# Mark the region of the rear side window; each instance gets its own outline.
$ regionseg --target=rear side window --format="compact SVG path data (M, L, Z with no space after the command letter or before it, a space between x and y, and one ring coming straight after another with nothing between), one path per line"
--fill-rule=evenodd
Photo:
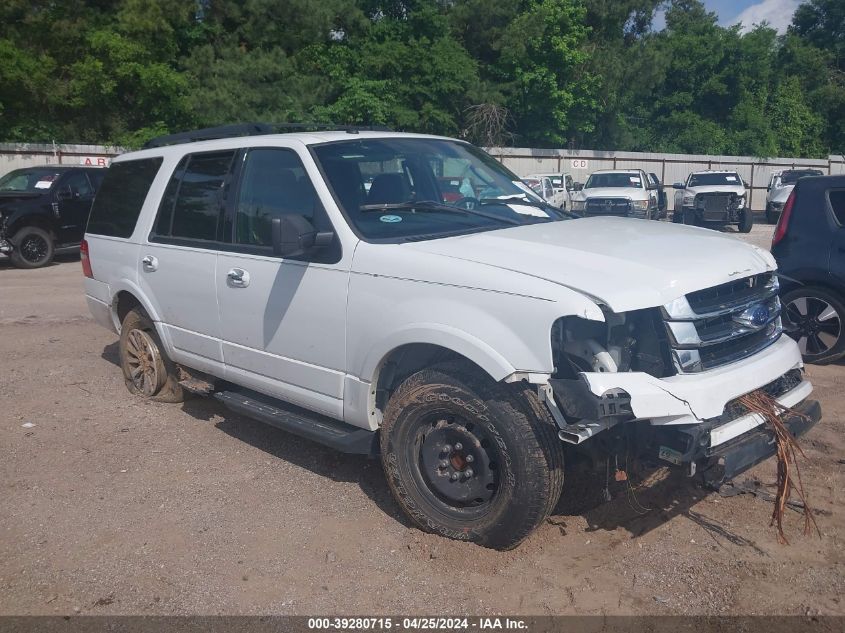
M828 193L831 208L837 221L840 226L845 226L845 190L833 190Z
M123 238L131 237L149 189L162 163L162 157L153 158L127 161L113 163L108 169L92 206L86 233Z
M235 151L188 155L184 158L177 167L164 194L155 228L155 236L159 238L171 238L184 240L218 241L225 204L225 187Z

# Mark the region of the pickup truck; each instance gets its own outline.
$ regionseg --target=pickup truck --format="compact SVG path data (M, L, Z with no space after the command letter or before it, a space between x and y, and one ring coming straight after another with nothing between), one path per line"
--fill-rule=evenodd
M657 189L657 185L651 183L647 175L641 170L600 170L591 174L581 190L574 193L570 210L585 217L594 216L614 216L647 219L659 219Z
M818 169L790 169L774 173L771 177L767 189L765 214L768 224L775 224L779 217L789 196L798 180L803 177L812 176L822 176L823 172Z
M709 226L737 224L740 232L746 233L750 232L754 220L747 193L747 186L737 172L709 170L691 173L684 183L675 183L673 222L701 226Z
M127 389L138 397L178 403L190 392L215 399L231 410L341 450L379 458L395 502L420 529L498 549L514 548L548 517L562 491L565 458L579 451L600 464L654 461L716 485L775 453L763 419L737 405L737 398L760 389L799 413L783 415L793 434L802 434L821 418L795 341L782 334L775 263L769 253L731 237L694 228L613 217L577 218L540 200L511 172L477 147L451 138L355 129L282 133L267 125L251 124L187 132L154 140L144 149L115 158L94 204L82 248L85 295L94 320L118 334L121 367ZM460 199L441 187L443 177L468 180Z

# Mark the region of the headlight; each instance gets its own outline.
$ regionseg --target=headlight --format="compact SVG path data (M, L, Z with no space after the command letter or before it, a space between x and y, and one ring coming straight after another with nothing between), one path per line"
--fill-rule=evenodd
M572 210L575 211L583 211L585 208L585 201L581 200L573 200L572 203Z
M737 205L737 208L740 209L744 208L746 203L746 199L744 195L739 198Z
M636 210L647 210L649 206L649 200L632 200L632 208Z
M683 205L686 206L692 206L694 202L694 195L686 194L683 197Z

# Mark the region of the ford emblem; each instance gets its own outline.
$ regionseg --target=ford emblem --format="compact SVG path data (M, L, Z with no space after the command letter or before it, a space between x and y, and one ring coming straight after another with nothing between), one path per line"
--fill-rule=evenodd
M762 328L769 321L769 309L765 304L759 303L748 307L742 312L733 316L733 321L739 324L755 330Z

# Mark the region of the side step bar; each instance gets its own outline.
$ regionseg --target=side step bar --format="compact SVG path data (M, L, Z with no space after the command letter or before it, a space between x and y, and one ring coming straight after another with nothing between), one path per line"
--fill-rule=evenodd
M246 390L240 391L229 390L212 393L213 397L223 403L228 409L345 453L375 456L379 453L377 434L292 405L278 401L253 391Z

